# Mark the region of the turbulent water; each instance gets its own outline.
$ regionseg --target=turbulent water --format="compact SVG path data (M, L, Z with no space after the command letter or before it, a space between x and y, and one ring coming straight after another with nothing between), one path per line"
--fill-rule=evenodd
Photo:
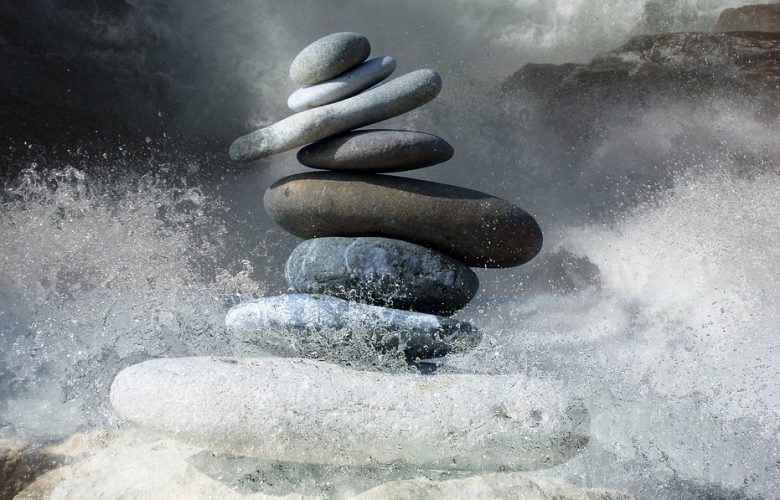
M485 340L477 351L448 360L455 369L493 373L525 373L562 380L585 400L592 416L592 439L583 454L543 474L561 477L581 485L610 487L659 498L773 498L780 489L778 454L780 380L777 368L780 288L780 117L760 114L743 100L664 98L633 108L616 107L592 125L587 137L561 133L570 122L550 120L543 106L529 97L510 97L499 88L504 79L527 62L584 62L640 33L710 29L722 9L746 3L726 0L494 0L487 2L338 1L330 2L210 1L73 2L38 0L26 7L0 6L3 56L10 62L39 61L2 75L4 133L14 137L3 153L6 182L0 198L0 433L43 442L95 426L117 424L107 400L108 385L119 369L149 357L255 353L226 335L222 326L227 307L243 299L285 291L281 267L297 241L272 225L262 209L261 194L274 179L300 170L291 152L247 167L230 166L222 154L234 135L285 116L289 60L308 42L331 31L348 30L366 33L377 54L397 56L400 72L430 66L443 73L444 92L426 107L386 123L440 134L456 147L453 161L409 175L471 187L507 198L536 216L546 235L541 256L520 269L479 271L482 287L475 301L457 315L484 329ZM210 137L217 145L205 152L171 138ZM76 137L75 143L47 144L37 126L57 121L51 140ZM99 138L67 123L104 127ZM128 122L141 140L135 140L118 122ZM48 108L58 110L56 118L38 119ZM572 118L592 111L574 104ZM76 80L62 77L71 66Z

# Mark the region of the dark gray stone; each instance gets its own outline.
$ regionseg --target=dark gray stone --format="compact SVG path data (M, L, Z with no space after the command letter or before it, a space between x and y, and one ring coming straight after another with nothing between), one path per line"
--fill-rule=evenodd
M430 69L422 69L404 75L350 98L327 105L300 112L269 126L238 138L229 148L230 158L236 161L250 161L286 151L327 137L375 123L410 111L430 101L440 92L442 83L438 73Z
M314 168L357 171L394 172L431 166L449 160L453 155L454 151L451 145L437 135L414 131L376 129L357 131L319 141L305 147L298 152L298 160L304 165Z
M323 294L364 303L441 315L449 315L465 306L477 292L479 284L476 274L463 264L439 252L401 240L371 237L360 238L327 237L305 240L293 251L286 264L285 275L290 286L298 293Z
M452 352L462 351L476 347L481 338L479 331L468 323L433 315L351 302L338 298L319 295L293 294L263 298L240 304L230 309L226 317L226 328L243 340L277 356L313 358L369 364L391 364L395 362L440 357Z
M357 33L345 32L331 34L317 40L306 47L295 57L290 68L290 78L299 85L312 85L322 82L340 74L358 65L367 59L371 50L370 43L366 37Z
M530 260L540 251L543 239L541 229L532 216L507 201L477 191L449 185L393 176L334 172L317 172L286 177L273 184L265 193L264 202L267 212L286 231L305 239L328 236L379 236L405 240L438 250L471 267L510 267L520 265Z
M336 102L355 95L382 81L392 73L397 65L395 59L389 56L371 59L353 69L324 82L297 90L290 95L287 103L289 108L296 112Z

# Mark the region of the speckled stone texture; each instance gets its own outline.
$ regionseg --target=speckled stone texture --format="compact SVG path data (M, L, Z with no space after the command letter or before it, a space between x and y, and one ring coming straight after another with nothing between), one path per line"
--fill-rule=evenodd
M527 470L555 466L574 456L585 446L589 437L589 416L582 404L567 397L559 383L513 375L440 374L435 376L359 371L313 360L270 358L183 358L150 360L120 371L110 389L110 401L118 413L138 425L217 452L294 462L368 466L404 463L432 469L465 470Z
M406 240L440 251L471 267L509 267L523 264L538 254L542 245L542 232L535 220L528 213L506 201L477 191L449 185L393 176L328 172L293 175L279 180L266 191L264 198L265 208L274 220L286 231L303 238L331 236L378 236Z
M290 78L299 85L312 85L325 81L346 71L366 60L370 54L371 48L368 39L362 35L350 32L340 32L331 34L317 40L306 47L297 55L291 64L290 71Z
M410 111L430 101L440 92L442 83L438 73L430 69L422 69L401 76L353 97L331 104L300 112L274 124L238 138L229 148L230 159L237 161L249 161L266 157L317 141L326 137L375 123Z
M309 145L299 151L297 157L300 163L309 167L332 170L388 172L395 172L432 166L449 160L455 154L452 146L443 139L433 134L415 131L375 129L376 130L362 130L324 139Z
M462 352L476 347L481 339L481 333L468 323L434 315L363 304L323 295L290 294L253 300L235 306L229 310L225 322L229 331L240 339L275 355L291 357L296 356L359 363L365 366L398 366L402 363L443 356L453 352Z
M296 112L336 102L355 95L386 79L395 70L396 64L395 59L389 56L372 59L344 73L324 82L297 90L290 95L287 102L289 108Z
M298 293L324 294L358 302L441 315L449 315L465 306L477 292L479 284L476 274L463 264L445 255L427 248L400 240L371 237L356 238L334 237L323 237L304 241L292 252L285 266L285 276L290 286Z

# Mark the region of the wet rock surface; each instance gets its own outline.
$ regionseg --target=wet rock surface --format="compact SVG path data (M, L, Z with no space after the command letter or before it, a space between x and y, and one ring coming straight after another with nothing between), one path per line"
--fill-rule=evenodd
M272 185L265 193L264 202L267 211L282 228L299 237L310 238L329 236L378 236L401 239L433 248L473 267L509 267L523 264L538 254L542 245L542 232L535 220L529 214L505 200L469 189L443 184L385 175L351 174L329 172L296 175L284 178Z
M349 300L399 309L406 309L433 314L448 315L462 308L473 298L479 287L479 281L474 272L459 262L433 250L400 240L367 237L357 238L324 237L304 241L293 251L285 266L285 275L289 285L298 293L325 294Z
M474 348L482 338L480 332L468 323L434 315L351 302L339 298L322 295L290 294L244 302L230 309L225 319L228 330L244 341L279 356L302 357L380 366L392 366L421 359L437 357Z

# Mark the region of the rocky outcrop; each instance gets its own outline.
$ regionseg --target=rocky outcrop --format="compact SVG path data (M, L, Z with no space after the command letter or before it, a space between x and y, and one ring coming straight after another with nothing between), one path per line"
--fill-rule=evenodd
M684 32L637 36L619 48L599 55L586 64L527 64L506 80L501 87L514 102L531 103L544 109L542 115L563 134L575 140L589 137L603 119L615 120L615 110L638 110L669 101L719 99L745 103L760 115L776 116L780 107L780 33L742 32L716 33Z
M748 5L736 8L725 9L721 14L714 28L715 32L751 31L770 32L780 32L780 4L757 4L755 5Z

